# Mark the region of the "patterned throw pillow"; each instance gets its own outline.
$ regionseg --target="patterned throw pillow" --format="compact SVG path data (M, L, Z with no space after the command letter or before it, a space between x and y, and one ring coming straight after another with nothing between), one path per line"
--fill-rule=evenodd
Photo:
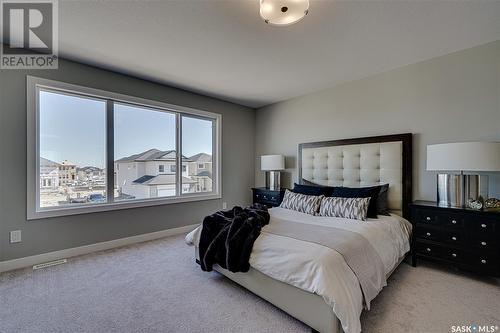
M321 200L324 196L319 196L307 195L291 192L293 191L286 190L284 196L283 200L280 206L282 208L284 208L313 215L317 214Z
M327 197L322 199L318 215L322 216L339 217L360 220L364 221L366 220L370 198L349 198L331 197Z

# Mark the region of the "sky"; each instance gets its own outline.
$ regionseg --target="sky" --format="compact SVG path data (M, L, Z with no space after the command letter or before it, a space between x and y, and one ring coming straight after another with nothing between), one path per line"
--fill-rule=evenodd
M59 163L67 160L81 167L88 166L105 167L106 135L106 106L104 101L59 94L45 91L40 91L40 156ZM175 149L175 115L170 113L157 111L123 104L115 103L114 123L115 127L114 139L115 143L115 160L127 156L145 151L154 148L161 150L168 150ZM212 122L198 118L183 117L183 154L188 157L201 152L212 154Z

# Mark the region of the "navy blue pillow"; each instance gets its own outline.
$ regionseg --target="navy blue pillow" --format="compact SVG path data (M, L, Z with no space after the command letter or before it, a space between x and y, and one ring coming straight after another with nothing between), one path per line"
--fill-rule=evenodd
M318 195L330 196L333 190L333 188L332 187L317 185L306 185L294 183L294 185L293 192L308 195L320 196Z
M363 187L359 188L341 187L335 187L331 196L335 197L352 198L364 198L371 197L368 208L367 217L372 218L377 218L377 201L381 186L375 186L373 187Z
M388 206L388 194L389 184L385 184L380 186L380 191L377 200L377 214L380 215L385 215L389 216L390 214Z

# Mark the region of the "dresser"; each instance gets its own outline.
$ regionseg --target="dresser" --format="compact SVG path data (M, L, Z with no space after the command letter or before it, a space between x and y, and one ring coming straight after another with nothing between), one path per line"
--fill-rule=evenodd
M274 190L269 190L271 189L260 187L262 188L252 188L253 194L253 203L258 203L263 204L269 207L275 207L280 205L284 195L286 189Z
M480 211L464 208L439 207L436 202L416 201L411 206L411 221L413 225L412 248L412 263L415 267L419 259L431 260L481 274L500 276L500 213L492 211Z

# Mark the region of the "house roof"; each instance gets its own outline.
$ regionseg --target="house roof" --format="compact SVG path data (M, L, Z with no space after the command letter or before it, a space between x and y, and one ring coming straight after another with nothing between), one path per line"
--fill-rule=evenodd
M176 150L171 150L163 151L156 149L152 149L136 154L121 158L121 159L114 161L118 163L135 162L159 161L175 160L176 154ZM183 161L190 162L191 160L187 158L184 154L182 157Z
M202 171L198 173L197 176L202 177L207 177L212 178L212 173L209 171Z
M89 172L103 171L103 169L97 167L91 166L84 166L86 167L78 168L77 169L78 171Z
M158 185L171 185L176 183L176 175L174 174L165 175L161 174L163 175L152 176L150 175L146 175L139 178L133 181L133 183L151 186ZM195 183L196 181L186 177L182 177L182 183L187 184Z
M140 184L142 184L150 180L156 176L149 175L145 175L133 181L133 183Z
M64 160L61 164L61 165L70 166L75 166L77 165L67 160Z
M44 166L42 170L41 168L40 175L41 177L49 175L59 174L59 169L58 167L50 166Z
M58 167L60 164L51 160L41 157L40 158L40 166L43 167Z
M212 162L212 157L210 154L204 153L198 153L198 154L191 156L189 159L195 162Z

